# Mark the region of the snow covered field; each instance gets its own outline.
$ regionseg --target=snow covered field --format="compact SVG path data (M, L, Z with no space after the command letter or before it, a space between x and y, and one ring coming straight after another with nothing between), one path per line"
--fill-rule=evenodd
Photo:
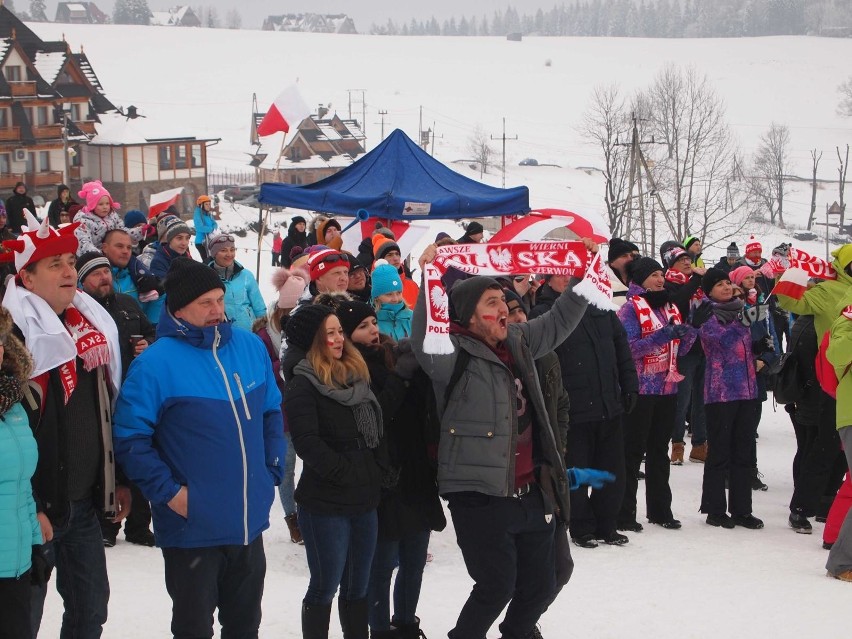
M628 91L646 85L666 61L690 64L707 73L728 105L728 119L749 155L772 120L790 125L796 173L807 174L810 147L825 150L820 177L835 177L834 146L852 142L852 122L835 115L836 86L849 72L852 41L801 37L721 40L535 39L513 44L499 38L392 38L192 29L30 24L43 39L67 39L75 51L83 45L110 99L117 105L135 104L165 136L176 133L223 138L209 153L212 169L245 169L252 92L256 92L261 110L297 76L307 102L329 103L347 117L347 88L366 89L369 148L378 143L378 109L387 110L386 131L397 126L416 138L421 104L425 127L436 128L435 156L447 163L466 156L467 139L477 124L499 137L502 117L507 119L507 135L520 138L507 144L507 185L528 184L534 207L554 206L582 211L600 211L600 178L577 167L600 165L597 151L581 143L575 130L593 85L617 81ZM707 527L698 511L702 466L694 464L672 469L675 515L685 523L679 532L649 526L622 548L574 549L576 567L573 579L541 623L547 639L570 637L804 637L839 633L852 593L847 585L825 577L820 523L812 536L795 535L786 525L795 441L787 415L765 404L758 454L769 492L754 494L754 513L767 522L764 531L724 530ZM108 552L112 594L106 638L167 637L171 606L163 584L161 553L120 542ZM266 540L268 567L261 637L299 637L299 605L308 581L303 549L290 543L278 504ZM471 586L450 528L432 539L433 562L427 566L419 614L427 637L442 637L450 629ZM53 592L47 604L41 637L58 637L62 603ZM792 221L801 224L811 196L805 185L788 196ZM236 225L256 218L256 209L226 207L225 223ZM238 260L254 269L256 237L239 241ZM788 236L779 230L755 227L767 250ZM819 192L818 211L837 197L833 186ZM516 166L526 156L563 168ZM263 254L261 280L268 298L269 254ZM727 241L707 252L710 258L721 256ZM453 222L443 222L431 230L457 230ZM500 172L492 172L484 181L500 185ZM820 243L801 246L821 254ZM477 179L463 164L453 167ZM334 619L332 636L341 636ZM360 103L352 114L361 120Z

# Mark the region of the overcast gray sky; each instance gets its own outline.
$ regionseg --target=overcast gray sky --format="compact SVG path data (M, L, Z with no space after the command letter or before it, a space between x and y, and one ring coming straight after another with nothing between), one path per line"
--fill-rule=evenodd
M317 13L346 13L353 18L359 32L367 32L371 23L382 24L390 18L399 23L415 18L422 20L435 16L440 22L452 16L459 17L463 15L480 17L485 14L491 19L496 9L503 11L510 4L520 13L533 13L539 8L548 9L562 2L562 0L516 0L511 3L506 0L293 0L282 2L272 2L266 0L148 0L149 8L153 11L164 10L172 6L186 4L195 7L202 5L216 6L222 19L231 8L237 7L242 15L244 28L260 28L264 18L271 14L312 12ZM114 0L94 0L103 11L111 14ZM51 19L55 15L56 1L48 3L47 12ZM28 0L15 0L16 7L25 10L28 6Z

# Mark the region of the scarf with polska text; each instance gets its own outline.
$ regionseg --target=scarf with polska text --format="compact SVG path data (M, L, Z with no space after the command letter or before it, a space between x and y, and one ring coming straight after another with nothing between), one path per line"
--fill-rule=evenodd
M64 314L63 324L75 342L77 350L77 355L82 361L86 371L90 372L99 366L110 364L110 355L109 346L106 336L96 328L72 305L67 308ZM72 359L59 367L59 374L63 388L65 405L69 401L77 383L76 359Z
M678 383L684 379L677 369L677 357L680 343L680 339L674 339L667 342L658 350L643 357L643 372L656 374L666 372L666 382ZM642 339L665 327L644 297L636 295L631 300L640 325ZM669 324L682 324L682 315L676 306L670 302L661 307Z
M435 259L424 267L424 279L427 323L423 346L424 352L430 354L451 354L454 349L449 337L448 296L441 278L450 267L472 276L503 276L525 273L540 275L566 275L582 279L581 283L573 288L573 292L585 298L594 305L605 310L615 310L612 300L612 286L599 252L590 255L582 242L561 241L557 242L517 242L486 244L463 244L438 247Z
M827 280L835 280L837 275L831 263L817 256L808 253L800 249L790 247L786 256L774 255L772 259L768 261L758 269L765 276L770 279L785 272L786 268L797 268L805 271L809 277Z
M669 268L665 273L664 278L667 281L680 285L684 285L688 283L692 277L678 271ZM705 295L701 287L698 287L690 299L690 303L696 303L704 299Z

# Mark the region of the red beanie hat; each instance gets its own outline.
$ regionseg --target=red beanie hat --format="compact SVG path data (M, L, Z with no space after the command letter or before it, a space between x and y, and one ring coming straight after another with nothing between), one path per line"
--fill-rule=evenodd
M762 246L759 241L757 241L753 235L751 235L745 249L745 254L747 255L750 253L755 252L762 253Z

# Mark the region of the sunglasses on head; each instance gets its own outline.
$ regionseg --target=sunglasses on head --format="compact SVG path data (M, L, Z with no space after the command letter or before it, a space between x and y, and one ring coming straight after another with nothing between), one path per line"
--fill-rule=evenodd
M340 254L336 254L334 255L330 255L320 260L320 263L323 263L331 265L340 262L344 263L349 268L349 260L344 256Z
M513 278L515 282L520 283L526 280L528 276L524 275L517 275L513 277Z

